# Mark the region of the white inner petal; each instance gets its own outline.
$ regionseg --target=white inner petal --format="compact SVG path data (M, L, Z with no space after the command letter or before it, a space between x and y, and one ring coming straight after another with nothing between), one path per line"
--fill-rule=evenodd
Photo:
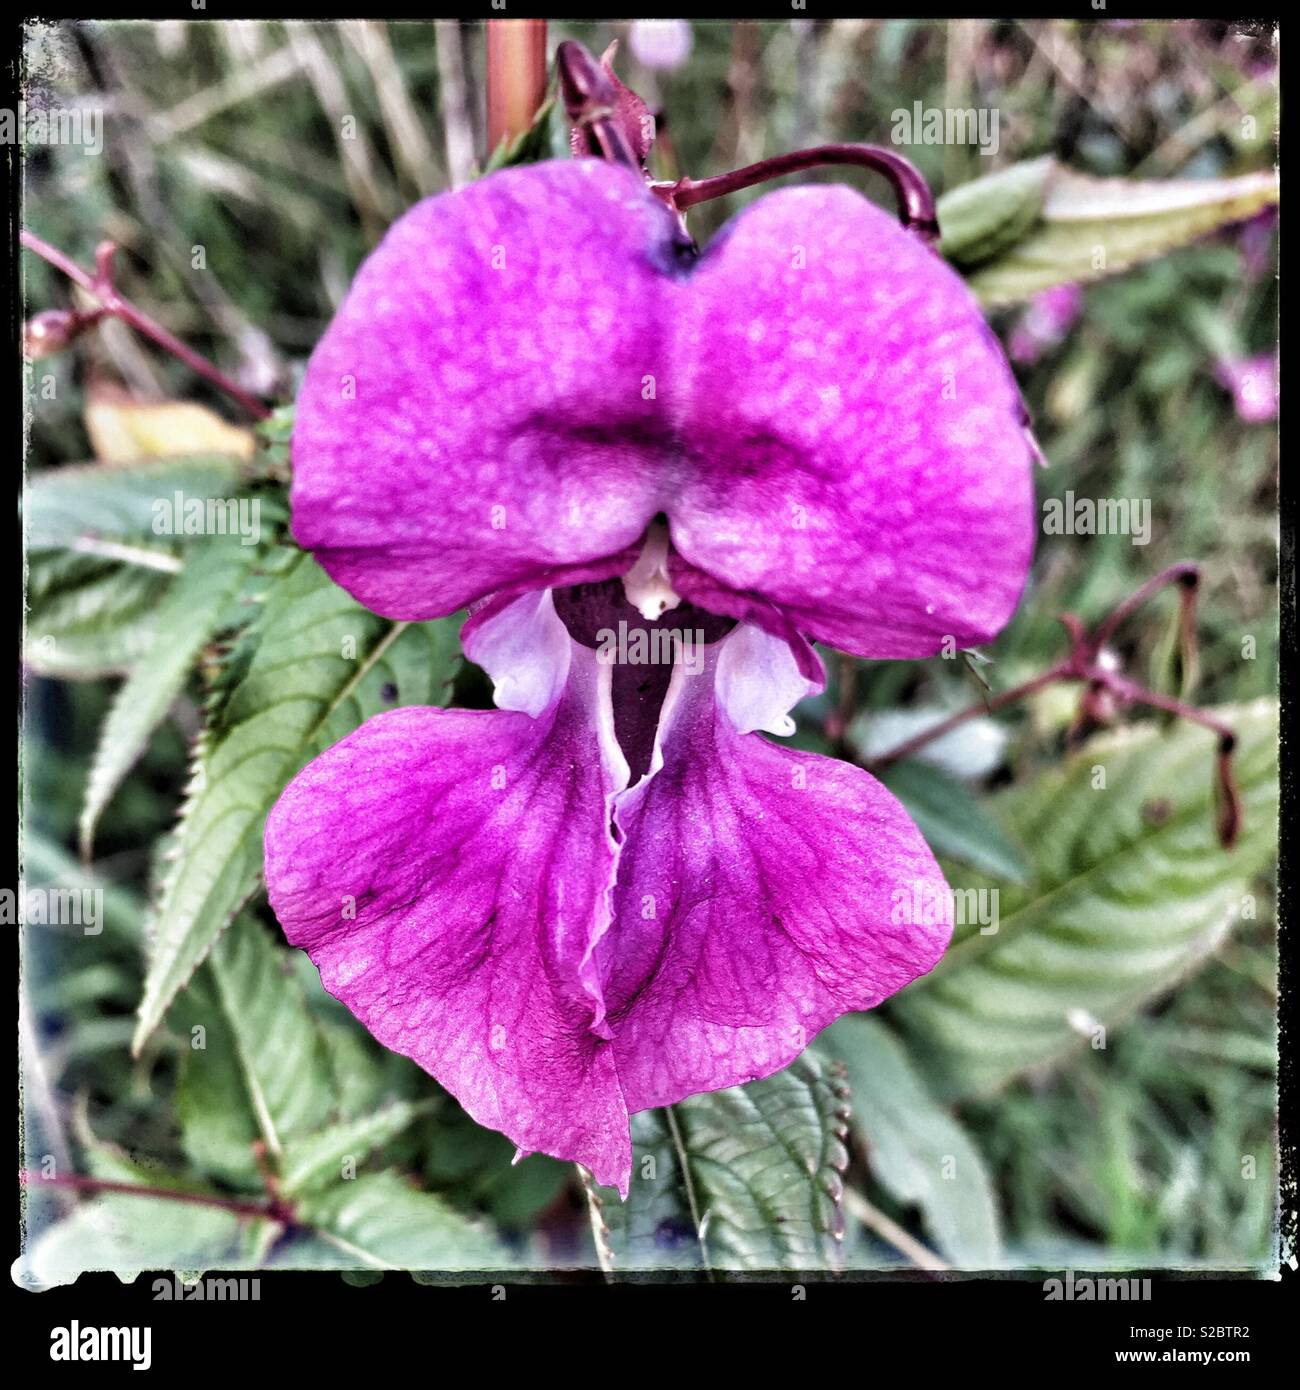
M525 594L482 625L465 642L465 654L488 672L494 682L494 702L498 708L523 712L535 719L558 699L568 677L573 644L566 628L556 613L550 589Z
M741 623L719 645L715 690L718 702L741 734L759 730L787 737L795 732L795 722L788 712L797 702L819 690L820 685L809 680L801 673L788 643L751 624Z

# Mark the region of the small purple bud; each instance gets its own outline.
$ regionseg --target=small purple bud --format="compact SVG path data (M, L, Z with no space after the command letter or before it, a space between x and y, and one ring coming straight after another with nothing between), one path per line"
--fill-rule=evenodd
M690 23L685 20L637 20L632 23L629 35L629 45L635 58L646 68L662 71L671 71L681 66L690 55L693 45L693 34Z
M97 320L98 315L86 315L73 310L44 310L28 320L24 327L24 352L28 359L35 361L61 352Z
M1014 361L1031 366L1047 351L1056 346L1065 338L1078 318L1082 308L1082 289L1075 283L1050 288L1035 295L1010 336L1008 350Z
M1276 357L1271 351L1247 357L1232 357L1221 359L1215 368L1215 379L1232 394L1237 417L1245 423L1259 423L1275 419L1278 411L1278 378Z

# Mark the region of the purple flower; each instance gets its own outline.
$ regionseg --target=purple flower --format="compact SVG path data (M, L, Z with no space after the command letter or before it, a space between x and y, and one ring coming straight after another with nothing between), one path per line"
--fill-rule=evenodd
M369 608L394 619L427 620L472 605L463 647L495 679L497 711L403 708L379 715L303 769L266 823L269 897L290 942L309 951L325 983L385 1046L416 1059L478 1119L529 1149L580 1162L625 1193L630 1173L629 1113L776 1072L842 1012L870 1008L935 965L951 935L950 895L927 845L897 801L862 769L771 743L759 733L791 733L790 706L822 683L810 637L866 658L915 658L987 641L1015 608L1033 547L1031 455L1010 370L962 281L917 238L844 186L786 188L755 202L697 257L637 173L584 158L506 171L413 208L366 263L307 368L294 435L293 531L333 578Z
M1258 280L1274 269L1273 237L1278 218L1277 208L1269 208L1247 220L1240 228L1238 243L1244 272L1249 280Z
M1275 419L1278 412L1278 375L1276 354L1267 352L1248 357L1230 357L1219 360L1215 368L1215 379L1232 394L1237 417L1245 423L1260 423Z
M688 59L693 46L693 35L690 23L684 20L637 20L631 24L629 34L630 47L637 60L647 68L668 71L678 68Z
M1031 366L1047 351L1059 344L1071 330L1082 309L1083 293L1078 284L1065 284L1041 291L1034 296L1012 332L1009 341L1009 352L1014 361Z

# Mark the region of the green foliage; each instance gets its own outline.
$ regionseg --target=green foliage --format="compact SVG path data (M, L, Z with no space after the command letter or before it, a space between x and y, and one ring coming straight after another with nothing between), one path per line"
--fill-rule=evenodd
M28 601L31 610L24 647L24 662L37 674L67 679L93 677L125 671L148 652L155 638L157 611L180 564L170 557L150 555L150 563L132 564L69 551L32 553L28 574Z
M965 273L1002 255L1021 242L1040 219L1049 182L1056 167L1051 157L1040 157L957 186L938 200L937 210L941 231L939 251Z
M899 762L884 771L880 779L900 799L935 853L1001 879L1022 884L1028 873L1023 852L1016 848L961 781L930 765L915 760Z
M222 537L194 547L180 574L159 602L153 625L153 639L149 650L136 662L119 689L104 724L90 773L78 832L84 854L89 858L96 822L151 735L185 685L198 656L217 631L252 562L253 550L232 537Z
M288 1142L296 1136L318 1134L333 1109L333 1081L323 1037L309 1014L301 987L259 923L243 916L221 937L194 983L174 1005L168 1021L185 1039L176 1103L184 1147L197 1169L256 1190L261 1184L253 1146L259 1142L270 1162L279 1165Z
M365 610L328 579L311 558L299 553L273 581L259 615L235 649L214 693L208 724L197 748L190 788L161 893L135 1044L139 1049L228 923L258 888L262 866L262 835L265 817L286 783L306 762L383 709L399 704L444 704L456 658L454 622L392 623Z
M197 545L208 554L197 562L197 572L172 595L174 577L184 570L183 548L194 537L158 531L159 503L171 506L175 495L217 500L236 497L242 486L242 462L225 456L146 460L139 463L74 465L41 472L28 482L22 505L29 560L28 598L30 609L24 656L35 671L68 679L130 670L132 678L123 689L112 737L105 739L82 823L83 846L114 788L184 682L196 654L221 619L225 601L232 596L239 561L251 561L248 547L237 556L218 545ZM198 637L185 623L186 610L198 601Z
M377 1150L381 1150L405 1130L420 1113L419 1107L405 1101L395 1100L372 1113L355 1119L345 1120L317 1132L289 1138L284 1151L282 1181L283 1190L291 1195L330 1186L338 1180L339 1173L362 1162Z
M1218 848L1214 832L1212 765L1214 736L1190 725L1167 732L1153 725L1096 739L1064 764L994 798L992 806L1010 835L1035 848L1035 879L1024 887L953 877L957 891L999 888L999 919L993 932L969 919L935 970L904 992L889 1010L912 1040L924 1040L923 1067L944 1096L986 1093L1026 1068L1045 1066L1072 1049L1104 1045L1104 1029L1119 1026L1147 998L1169 988L1221 945L1234 920L1257 909L1250 891L1254 875L1267 865L1277 843L1277 723L1273 702L1218 711L1238 733L1237 772L1246 819L1245 834L1230 854Z
M933 1098L901 1042L876 1018L856 1014L842 1018L818 1038L817 1049L845 1066L852 1102L851 1130L863 1147L873 1176L897 1201L920 1208L926 1229L940 1252L956 1266L980 1270L1000 1267L1004 1258L994 1184L980 1152L966 1130Z
M484 166L483 175L500 169L538 161L542 159L567 157L569 153L568 130L560 104L554 99L549 99L538 111L530 128L522 132L508 143L503 142L491 155Z
M1140 263L1188 245L1218 229L1242 221L1278 203L1278 181L1273 174L1252 174L1230 179L1140 181L1092 178L1039 158L958 187L939 200L938 211L943 234L939 249L969 276L971 287L984 304L993 307L1022 301L1051 286L1088 282L1119 273Z
M302 1217L315 1231L315 1238L287 1249L278 1263L297 1268L318 1268L451 1271L460 1270L492 1271L505 1269L513 1263L508 1250L487 1229L457 1213L439 1198L415 1188L393 1173L379 1173L336 1185L323 1194L308 1193L299 1206Z
M18 1281L37 1290L73 1282L86 1271L111 1271L127 1284L144 1271L243 1268L248 1267L247 1224L234 1214L209 1206L168 1199L111 1194L96 1197L80 1206L67 1218L49 1226L34 1240L16 1271ZM128 1170L127 1181L158 1180L156 1173Z
M144 1271L240 1268L272 1223L254 1219L251 1223L229 1209L181 1198L216 1195L184 1174L130 1157L93 1136L83 1122L80 1126L89 1177L148 1189L149 1195L106 1193L94 1197L60 1220L48 1215L33 1220L29 1209L29 1228L40 1232L29 1243L14 1272L18 1281L35 1290L72 1282L86 1271L109 1270L128 1283ZM29 1191L29 1202L49 1204L49 1196Z
M841 1174L847 1160L843 1144L847 1114L846 1089L834 1066L810 1051L783 1072L743 1087L692 1097L667 1110L647 1112L634 1118L635 1157L628 1201L620 1205L617 1194L587 1185L602 1263L610 1271L654 1268L665 1264L714 1270L815 1270L835 1265L842 1229Z
M156 526L160 501L169 503L177 491L189 497L218 499L236 496L242 482L242 463L227 455L196 458L155 459L137 463L68 465L37 474L26 486L23 509L27 547L33 552L69 550L93 553L96 542L111 556L111 546L131 547L146 565L151 554L165 562L173 558L184 536L161 538Z

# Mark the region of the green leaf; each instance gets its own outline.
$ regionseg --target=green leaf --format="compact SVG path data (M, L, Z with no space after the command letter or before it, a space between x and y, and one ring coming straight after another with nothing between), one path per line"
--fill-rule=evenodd
M555 1198L569 1178L569 1166L536 1152L516 1162L517 1146L502 1134L477 1124L448 1096L442 1106L422 1129L423 1172L430 1187L463 1207L487 1211L499 1227L527 1230L538 1212Z
M1196 726L1133 726L1093 740L1062 766L990 799L991 810L1008 834L1034 847L1032 884L1000 889L997 930L986 935L975 922L958 928L945 959L888 1005L889 1013L916 1042L915 1055L942 1097L988 1093L1025 1069L1044 1066L1093 1041L1095 1023L1112 1026L1202 962L1226 937L1252 881L1277 851L1277 704L1265 700L1215 711L1238 732L1237 773L1245 816L1240 840L1231 853L1218 847L1213 818L1215 736Z
M144 907L143 901L132 889L103 878L73 857L59 844L34 828L29 820L22 835L23 879L27 885L102 894L102 910L98 923L108 939L130 945L132 960L138 950Z
M128 465L89 464L43 470L30 476L24 499L24 522L30 561L27 588L29 610L23 659L40 674L72 679L124 672L149 655L157 636L160 608L175 576L182 570L182 554L196 537L155 532L159 504L169 504L174 522L174 497L226 500L240 491L247 466L238 458L217 455L146 461ZM278 497L266 489L258 499L263 524L274 523L284 507Z
M585 1169L579 1168L587 1195L599 1262L607 1272L702 1268L705 1260L697 1221L692 1214L690 1198L684 1187L680 1155L675 1143L673 1117L667 1109L640 1112L630 1117L634 1154L629 1196L624 1204L615 1191L597 1186Z
M322 1131L290 1139L285 1151L281 1171L282 1186L286 1193L293 1194L339 1182L343 1163L350 1159L355 1169L372 1153L399 1135L428 1107L398 1100L375 1112L331 1127Z
M198 749L195 771L157 911L154 939L134 1043L137 1052L228 923L258 888L262 869L262 837L265 817L286 783L306 762L383 709L402 704L445 704L457 653L455 620L407 624L383 619L363 608L332 582L308 555L298 554L268 591L262 611L232 654Z
M425 1094L434 1083L414 1062L382 1047L358 1026L352 1016L331 998L330 1002L344 1017L329 1015L319 1019L334 1078L336 1119L348 1121L356 1120L399 1099L412 1099ZM298 953L302 965L300 979L310 975L312 987L320 994L325 994L315 969L304 953Z
M969 279L971 289L986 307L1018 302L1055 285L1095 281L1187 245L1216 230L1244 220L1278 202L1278 181L1274 173L1263 172L1222 179L1141 181L1118 178L1097 179L1058 166L1049 177L1040 213L1024 235L975 269Z
M999 1220L993 1185L980 1153L960 1124L933 1099L901 1044L877 1018L849 1014L819 1036L816 1047L845 1066L852 1097L851 1125L863 1146L872 1172L881 1185L901 1202L919 1207L927 1230L940 1251L954 1264L969 1269L999 1268L1003 1259Z
M27 547L34 551L60 549L112 557L115 547L130 547L169 556L185 536L162 535L154 528L160 502L170 505L177 491L188 498L213 499L231 497L240 487L244 463L234 456L208 456L153 460L137 464L86 464L47 469L29 475L23 506Z
M881 771L880 779L899 798L936 855L945 856L1000 879L1022 884L1027 881L1028 871L1022 856L963 783L937 768L913 759L895 764Z
M1049 180L1057 164L1049 156L1017 164L958 186L937 199L937 212L941 233L938 251L965 272L1001 253L1021 239L1039 218Z
M29 609L23 653L25 663L38 674L65 679L96 677L126 671L149 650L154 640L158 609L181 563L165 555L169 568L135 566L66 551L33 553L29 559L27 598Z
M488 159L482 170L484 176L503 168L531 163L551 158L565 158L570 153L563 123L563 116L554 98L550 98L539 108L530 127L508 142L503 139Z
M707 1264L710 1268L816 1270L836 1266L842 1225L840 1176L847 1158L843 1143L847 1112L846 1091L837 1070L810 1050L783 1072L745 1086L692 1097L668 1109L633 1116L634 1158L628 1201L621 1204L616 1193L588 1185L599 1255L612 1271Z
M305 1194L296 1205L297 1218L315 1229L317 1239L287 1248L277 1262L288 1267L490 1271L507 1268L512 1262L510 1254L490 1233L431 1194L418 1190L393 1172L383 1172L344 1181L325 1192Z
M234 597L250 565L255 550L225 536L199 546L190 553L183 570L158 607L150 650L138 661L118 691L101 731L89 774L79 828L82 853L88 859L91 855L95 825L121 782L145 748L150 736L184 687L196 657L219 628L225 608Z
M71 1283L88 1271L111 1271L128 1284L144 1271L237 1268L244 1264L240 1256L243 1223L238 1216L213 1207L158 1198L106 1195L78 1206L70 1216L43 1230L19 1261L14 1277L29 1287L39 1289Z
M185 1151L199 1170L257 1191L262 1185L251 1145L262 1140L271 1162L280 1168L288 1140L317 1131L331 1115L335 1103L333 1074L326 1046L285 953L274 945L266 929L253 918L244 914L220 937L202 969L171 1010L170 1021L183 1035L181 1072L175 1100Z

